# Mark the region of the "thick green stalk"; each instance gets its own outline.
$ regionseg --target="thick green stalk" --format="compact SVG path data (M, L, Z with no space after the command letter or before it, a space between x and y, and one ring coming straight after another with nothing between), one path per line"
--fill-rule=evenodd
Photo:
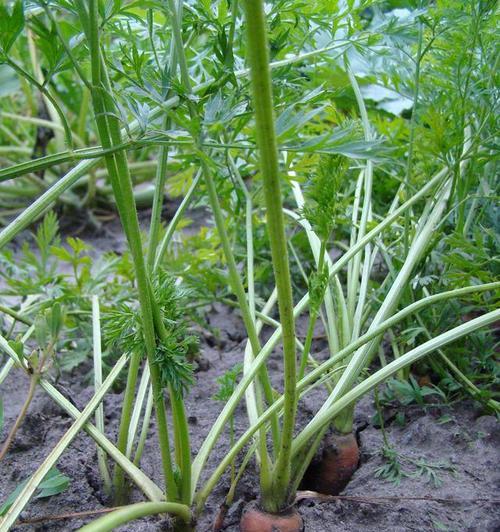
M210 170L205 160L201 157L200 162L201 171L206 183L210 203L228 267L230 285L238 300L242 316L252 348L254 358L261 348L253 317L239 273L226 229L224 218L220 205L214 181ZM181 30L176 12L176 8L173 0L168 0L171 13L173 35L177 52L177 56L182 82L187 92L192 93L191 81L183 45ZM262 367L259 374L265 396L268 403L272 404L274 399L271 385L266 367ZM273 419L271 423L273 444L276 448L279 437L278 420ZM267 450L265 438L261 437L261 460L267 461ZM193 121L198 121L196 108L190 103L189 112ZM196 138L199 149L202 153L201 138Z
M141 284L145 283L143 279L139 280L141 265L137 269L136 258L137 260L136 239L140 242L140 235L137 227L130 231L129 226L134 224L135 205L127 205L123 195L122 186L129 176L128 167L122 151L105 157L106 164L118 207L119 212L136 267L136 272L140 301L141 299ZM105 98L100 96L111 88L105 87L101 77L101 70L99 66L92 66L92 76L94 85L98 85L99 88L93 91L93 102L96 122L102 145L111 148L116 142L120 145L121 137L117 139L116 127L113 123L115 119L111 114L115 111L114 106L106 106ZM117 445L118 449L125 454L128 440L128 434L141 358L140 353L134 353L131 357L121 414ZM113 482L115 491L115 499L120 504L124 502L126 496L123 471L118 465L115 469ZM147 333L145 329L150 328L151 318L145 320L144 327L144 334L148 352L154 353L155 347L154 331ZM141 303L141 309L144 314L144 307L151 307L149 296L147 303L143 295ZM100 64L100 54L98 48L92 59ZM143 261L141 248L139 262ZM122 175L125 179L120 179Z
M156 340L153 319L153 308L156 304L150 297L148 280L142 250L140 231L133 195L133 191L129 172L124 153L118 154L119 174L115 177L124 176L121 180L124 189L123 194L124 209L125 213L122 222L125 228L129 224L130 228L129 244L135 267L146 349L151 373L151 379L157 419L160 444L167 487L167 495L174 500L177 498L177 489L174 477L170 454L168 430L162 387L160 380L159 371L155 361ZM139 355L133 359L134 365L132 369L136 382L140 361ZM113 189L117 198L117 205L119 200L120 188L120 183L112 178ZM130 398L133 402L135 386L130 391ZM129 421L124 428L124 434L128 434ZM112 170L108 165L108 172L112 175ZM126 440L125 447L119 449L124 452L126 448Z
M168 428L159 371L155 361L156 343L153 315L153 302L150 297L149 284L142 249L140 232L132 185L125 152L119 152L105 158L118 209L131 251L135 269L145 345L150 368L158 427L159 438L168 498L176 501L178 494L170 454ZM93 102L97 127L102 145L108 148L122 143L117 111L112 96L112 91L99 45L99 26L96 0L89 0L89 23L87 35L91 56L92 66ZM118 447L122 453L126 453L128 430L141 354L137 354L132 358L129 372L130 386L127 391L128 395L124 399L124 410L129 403L128 418L122 417ZM124 489L119 466L115 478L115 487L118 493Z
M271 493L264 494L264 504L267 510L278 511L284 508L289 502L289 495L288 491L291 471L291 442L293 435L297 402L295 385L296 373L295 328L293 313L293 303L279 173L279 167L271 82L267 33L263 0L245 0L244 4L247 26L248 53L251 75L256 124L256 134L265 193L267 221L275 279L278 295L278 304L283 333L284 379L284 391L285 399L282 432L279 453L273 473L272 489Z

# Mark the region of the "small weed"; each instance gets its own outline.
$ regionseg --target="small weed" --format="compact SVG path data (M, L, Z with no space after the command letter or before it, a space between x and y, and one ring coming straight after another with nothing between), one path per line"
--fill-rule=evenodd
M435 488L440 487L443 481L441 480L440 473L456 474L456 470L452 465L445 461L433 462L428 462L422 458L411 458L400 453L391 446L384 445L381 451L381 455L385 463L375 470L375 476L393 483L398 486L403 478L423 478Z
M446 404L446 397L443 391L439 388L433 385L428 385L420 386L414 377L410 375L408 380L403 381L398 379L391 379L389 380L380 397L381 405L385 406L396 403L405 406L414 404L424 408L429 405L427 398L432 397L436 397ZM437 403L431 403L434 405Z
M53 467L47 474L39 485L34 497L35 499L46 498L62 493L67 489L70 483L70 478L63 474L56 468ZM28 482L29 478L21 482L7 498L4 503L0 507L0 516L4 516Z

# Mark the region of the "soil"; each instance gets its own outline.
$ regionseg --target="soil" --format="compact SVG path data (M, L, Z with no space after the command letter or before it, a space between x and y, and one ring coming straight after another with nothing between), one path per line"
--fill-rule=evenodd
M361 462L351 481L341 495L348 498L329 500L305 497L297 504L307 532L374 531L465 531L492 532L500 529L500 474L499 470L500 426L495 417L484 414L476 404L465 400L453 405L404 406L405 422L402 426L387 411L386 428L387 438L401 456L426 464L442 463L454 470L438 469L440 485L436 487L425 475L403 477L398 484L376 477L377 470L386 463L381 454L383 443L382 431L374 423L375 410L372 397L366 397L357 405L355 424L361 450ZM245 332L239 314L217 303L211 307L207 315L210 327L221 334L202 332L196 382L186 400L191 432L193 453L196 453L221 409L221 404L212 399L218 388L216 378L242 360L245 344ZM42 390L38 390L35 399L10 451L0 465L0 501L4 500L20 481L33 473L71 424L71 420ZM67 490L51 498L33 500L22 514L22 520L27 521L53 515L103 509L112 504L103 492L97 468L95 443L85 434L80 433L60 459L56 467L72 480ZM251 463L239 485L234 502L226 516L223 530L236 532L243 507L259 495L255 465ZM0 388L5 408L5 427L12 426L29 386L27 377L14 369ZM83 365L57 382L57 387L82 410L93 394L93 389L86 380L92 366ZM42 522L17 525L13 531L73 531L96 517L92 516L56 521L43 518ZM227 476L222 478L209 500L197 526L198 531L210 531L230 483ZM141 465L144 472L161 485L160 462L155 426L153 422ZM106 431L111 440L115 440L120 411L121 394L109 393L104 400ZM319 390L312 393L301 402L297 425L303 427L321 403L323 392ZM133 522L118 529L131 532L168 530L168 521L156 517ZM209 474L228 450L228 433L220 439L210 458L205 474ZM280 388L281 356L279 347L271 357L268 365L274 387ZM242 403L235 412L235 428L238 436L247 426L246 411ZM328 356L324 339L315 343L315 355L319 361ZM94 239L93 244L106 249L114 232L101 240ZM306 322L298 320L298 333L305 334ZM133 500L142 500L141 493L132 491ZM395 497L385 501L379 497ZM318 328L319 339L323 332Z

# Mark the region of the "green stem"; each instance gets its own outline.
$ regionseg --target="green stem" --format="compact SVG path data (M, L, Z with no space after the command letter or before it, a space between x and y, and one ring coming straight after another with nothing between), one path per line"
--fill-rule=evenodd
M246 232L247 272L248 302L253 320L255 321L255 316L256 312L255 305L255 294L254 271L254 254L253 231L253 225L252 221L253 213L253 204L251 195L245 184L235 163L228 151L227 156L227 160L231 169L245 196L246 204L245 219L246 217ZM235 4L237 5L237 0L235 0L233 4L233 9Z
M363 175L364 196L360 221L356 237L358 241L365 237L367 224L369 220L371 209L373 170L373 162L367 159ZM356 302L359 296L358 292L360 281L360 271L362 254L358 254L353 261L348 287L348 295L347 299L349 322L352 329L354 320L356 306ZM367 111L359 85L346 57L345 58L345 64L349 79L355 95L359 110L363 127L364 135L366 142L371 141L373 137ZM364 252L365 258L365 262L369 260L368 248ZM364 301L359 300L357 306L363 305Z
M231 505L234 499L236 488L247 467L250 460L254 454L256 449L255 441L252 445L250 445L242 461L237 473L234 478L229 489L225 499L225 503L228 508ZM235 462L235 457L232 463L233 465ZM231 448L234 444L234 439L231 446Z
M335 309L334 300L329 284L326 288L323 302L325 307L326 315L326 322L320 308L320 314L322 318L328 338L328 342L330 353L336 353L340 347L340 339L338 327L337 313ZM319 253L321 246L321 242L319 238L316 234L307 220L302 218L293 211L286 209L283 211L304 227L316 264L319 262ZM297 181L292 181L292 188L298 208L302 209L305 202L300 186ZM289 242L294 257L306 282L308 278L292 244ZM325 260L329 269L331 266L331 260L327 254ZM289 172L289 175L295 176L295 172Z
M93 340L94 381L94 388L96 391L102 386L102 366L101 335L99 298L94 294L92 297L92 318ZM97 447L98 466L104 486L105 494L111 496L112 483L107 464L105 452L99 447ZM102 403L96 408L95 421L96 426L103 434L105 433L104 422L104 408Z
M314 436L309 446L303 448L294 460L292 488L294 492L298 489L303 478L320 445L328 429L327 428L318 432L318 434Z
M291 471L291 442L293 437L296 409L296 368L295 327L293 313L293 302L288 257L279 173L278 153L275 127L267 34L263 0L245 0L244 5L247 24L248 54L251 74L253 98L255 110L257 144L259 148L261 169L264 185L267 220L273 266L278 296L278 305L283 332L284 388L285 403L280 447L275 467L273 471L272 492L263 495L265 509L276 512L284 508L289 502L289 487Z
M160 148L155 183L155 190L153 202L150 226L148 251L147 262L149 269L155 269L155 258L157 255L156 250L158 243L161 220L161 214L167 171L167 166L169 150L169 146L165 145ZM173 74L176 64L176 47L171 44L170 57L165 69ZM171 117L166 113L163 123L163 130L169 131L171 124ZM169 90L165 96L165 100L168 100L171 95ZM179 20L183 14L179 12ZM158 60L155 49L155 59ZM153 44L153 39L151 35L151 41ZM175 12L172 16L176 16Z
M229 422L230 443L230 447L232 447L234 443L234 416L231 416ZM230 476L231 480L231 485L233 485L235 480L235 461L233 460L231 464L231 472Z
M359 384L330 404L328 408L317 414L309 425L294 440L294 452L301 448L338 413L364 395L375 386L383 382L403 368L412 364L432 352L473 332L479 328L487 326L500 318L500 310L495 310L447 331L413 349L365 379Z
M412 112L410 122L410 129L407 164L404 182L404 186L405 194L409 195L409 190L413 166L413 159L416 124L417 109L420 89L420 70L422 58L423 30L423 24L420 20L419 25L419 29L416 61L415 66L415 86ZM410 218L410 211L407 211L405 215L404 229L404 239L405 253L407 253L409 246Z
M19 313L3 305L0 305L0 312L4 313L16 320L29 326L33 325L32 324L32 320L30 318L26 317Z
M139 465L145 445L149 428L151 416L153 405L153 397L151 387L150 388L148 394L145 410L142 422L142 426L138 441L136 450L133 461L135 465Z
M236 22L238 11L238 0L232 0L231 5L231 21L227 41L227 52L226 56L224 60L226 68L231 69L234 64L234 59L233 50Z
M25 485L12 505L3 518L3 520L0 524L0 530L10 530L25 507L48 472L57 462L67 448L82 429L94 412L125 365L127 357L125 355L120 358L103 383L99 391L95 394L75 421L62 437Z
M88 137L87 128L87 121L89 109L90 99L90 91L88 90L82 89L82 98L80 106L80 110L78 116L77 128L78 136L83 139Z
M45 85L40 83L14 61L6 56L5 63L8 65L17 73L38 89L47 99L54 108L61 121L62 126L64 130L66 143L70 148L73 144L72 139L72 133L67 121L65 115L56 100L48 90Z
M143 502L141 503L133 504L112 512L86 525L80 529L80 532L109 532L114 530L118 527L144 517L166 513L171 514L176 517L180 518L183 522L188 523L191 521L191 512L188 506L182 504L167 502Z
M440 349L438 352L441 358L445 364L454 375L457 380L461 381L464 386L475 399L482 402L484 401L487 406L494 411L497 415L500 414L500 403L493 399L484 399L481 395L482 393L480 389L471 381L468 378Z
M0 117L5 119L14 121L15 123L24 122L36 126L43 127L62 132L64 132L64 127L60 124L49 120L36 117L26 116L8 112L4 111L0 111ZM83 141L80 137L73 133L73 137L82 148L85 145Z
M372 321L368 330L373 329L390 316L400 300L411 273L427 247L437 224L443 213L449 193L450 183L448 182L439 193L434 204L429 204L422 214L420 221L420 229L416 234L405 260L394 281ZM357 352L350 361L347 369L342 374L333 392L320 409L317 415L326 409L352 386L362 370L367 366L380 340L376 339Z
M302 379L304 375L309 355L311 349L314 332L314 328L319 314L319 309L320 303L318 302L310 303L310 314L307 332L299 370L298 380ZM326 249L326 241L322 241L318 261L317 272L320 276L324 266L324 257Z
M488 407L498 414L500 411L500 405L497 400L489 399L484 400L481 396L481 390L449 359L440 348L437 352L447 367L454 375L457 380L461 382L471 395L473 397L479 401L483 401ZM432 336L418 312L416 314L416 318L419 324L422 328L426 337L431 341ZM428 290L424 289L424 293L428 294Z
M153 201L149 235L149 239L147 257L147 264L149 269L152 270L154 265L154 261L158 244L159 235L159 231L161 224L161 215L167 171L167 166L169 150L168 145L160 147L158 158L157 170L155 180L155 188ZM171 119L167 114L163 123L163 129L168 130L170 127Z
M117 441L117 448L125 455L128 443L128 435L135 397L135 392L137 381L137 377L141 360L138 356L131 357L127 377L127 381L122 404L120 422ZM114 471L113 481L115 502L122 505L127 499L127 493L124 478L124 470L117 466Z
M153 267L153 271L157 270L162 261L169 244L180 220L191 202L201 177L201 173L198 172L181 203L177 209L175 214L167 228L160 244L157 249Z
M298 377L298 380L301 380L304 376L310 351L311 349L314 332L314 330L318 315L318 311L311 311L309 319L308 327L304 344L304 348L302 354Z
M150 375L149 366L146 364L143 368L140 382L137 393L133 412L131 418L131 422L129 430L127 448L126 457L131 458L136 436L139 422L144 405L146 395L150 389Z
M379 398L379 388L377 385L374 389L374 397L375 405L377 413L383 440L385 448L389 448L390 446L385 428L385 423L383 414L382 409Z

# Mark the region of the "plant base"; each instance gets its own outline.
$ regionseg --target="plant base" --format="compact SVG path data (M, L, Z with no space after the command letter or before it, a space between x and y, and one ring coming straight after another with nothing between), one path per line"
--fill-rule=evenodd
M345 488L358 467L360 454L356 437L354 433L342 434L335 433L326 437L321 459L312 463L308 469L301 484L302 489L310 490L329 495L337 495Z
M295 508L291 508L279 514L272 514L261 510L257 504L251 503L244 510L240 523L240 532L302 532L304 529L303 521L299 513Z

